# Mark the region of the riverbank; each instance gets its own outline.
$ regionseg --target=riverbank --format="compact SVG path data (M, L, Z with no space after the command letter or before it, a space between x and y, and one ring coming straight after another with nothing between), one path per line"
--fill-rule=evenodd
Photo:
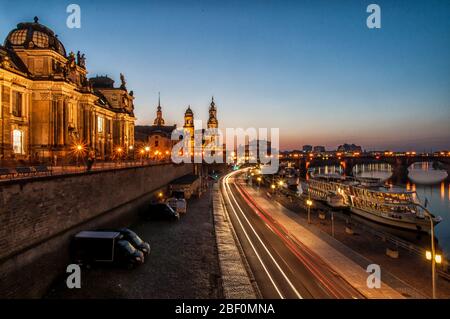
M276 194L270 197L281 204L288 209L298 214L302 224L315 231L320 232L341 243L346 247L359 254L362 258L352 258L361 265L369 261L381 266L383 279L400 292L407 298L431 298L431 267L425 258L401 247L395 247L378 237L366 231L360 226L356 220L352 220L352 228L353 234L349 234L346 230L346 218L334 218L334 233L332 228L330 215L329 211L325 213L325 219L321 219L316 211L311 211L311 225L307 224L307 212L300 201L280 194ZM437 296L440 298L450 298L450 282L440 276L437 280ZM399 258L392 258L386 255L386 248L395 248L399 254Z

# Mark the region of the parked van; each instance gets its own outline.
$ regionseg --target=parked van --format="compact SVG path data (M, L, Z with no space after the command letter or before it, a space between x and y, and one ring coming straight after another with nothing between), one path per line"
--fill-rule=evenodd
M74 236L72 244L73 253L73 257L76 263L84 265L91 265L95 263L107 263L127 266L129 269L144 262L144 256L142 252L137 249L126 240L124 240L123 236L120 232L106 231L82 231Z

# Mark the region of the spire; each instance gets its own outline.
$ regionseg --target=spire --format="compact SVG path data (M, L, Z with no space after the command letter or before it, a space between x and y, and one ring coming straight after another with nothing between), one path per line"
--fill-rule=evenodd
M211 103L209 109L209 114L208 125L207 123L208 128L217 128L218 126L217 115L217 111L215 106L214 97L213 95L212 98Z
M162 116L162 110L160 102L160 92L158 92L158 101L157 112L157 116L155 120L154 121L154 125L161 126L162 126L166 123L165 122Z

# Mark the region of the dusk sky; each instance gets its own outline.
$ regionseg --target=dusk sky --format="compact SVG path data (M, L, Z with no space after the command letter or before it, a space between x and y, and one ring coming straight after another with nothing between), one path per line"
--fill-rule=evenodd
M366 149L386 149L426 151L450 148L450 1L316 1L76 1L0 1L0 37L2 41L18 22L31 21L36 16L57 34L68 52L80 50L86 54L89 76L108 74L120 85L119 72L125 73L128 88L134 91L137 124L149 124L154 120L159 90L166 124L183 124L183 114L189 103L197 118L206 122L211 95L217 100L219 127L280 127L282 149L299 149L303 144L324 145L331 149L346 142L360 144ZM381 6L381 29L368 29L366 25L366 6L374 2ZM69 29L66 25L66 6L75 2L81 6L81 29Z

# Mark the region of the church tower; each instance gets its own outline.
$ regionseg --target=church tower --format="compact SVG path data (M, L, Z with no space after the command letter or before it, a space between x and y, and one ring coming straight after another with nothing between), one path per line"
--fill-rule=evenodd
M185 113L184 118L184 124L183 128L188 131L190 135L191 145L191 154L193 154L194 148L194 114L189 105L188 108Z
M217 113L217 111L214 100L214 97L212 97L212 100L209 109L209 117L207 125L208 128L218 128Z
M159 95L158 99L157 116L154 121L154 125L157 126L161 126L165 125L165 122L162 116L162 109L160 103L160 97Z

